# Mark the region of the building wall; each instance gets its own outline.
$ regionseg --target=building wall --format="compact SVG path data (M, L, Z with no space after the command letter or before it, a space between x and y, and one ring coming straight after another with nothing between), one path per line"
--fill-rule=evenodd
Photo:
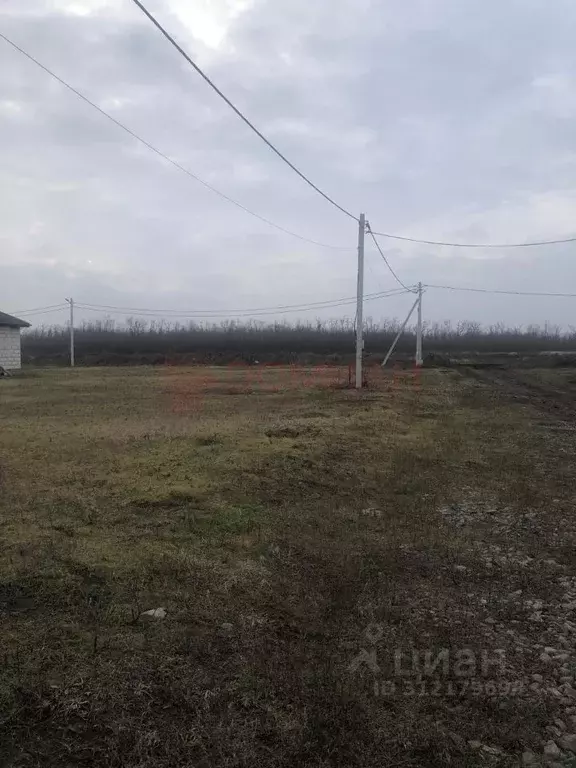
M20 329L4 326L0 326L0 366L6 369L19 369L21 366L21 352Z

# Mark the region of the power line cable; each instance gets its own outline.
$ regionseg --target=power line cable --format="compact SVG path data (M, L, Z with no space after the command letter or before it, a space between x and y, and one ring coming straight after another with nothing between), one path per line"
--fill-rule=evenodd
M454 291L463 291L493 294L514 295L535 296L552 297L565 297L576 298L576 293L548 292L543 292L521 291L512 290L490 289L441 285L429 284L424 284L423 287L437 289L442 289Z
M75 88L7 37L0 31L0 37L6 42L74 94L151 151L221 198L232 204L252 216L282 232L303 241L318 246L330 249L348 251L355 250L349 247L326 244L298 234L281 226L248 208L211 185L151 144L104 110Z
M298 309L304 307L315 307L342 301L350 301L355 300L355 297L349 296L315 302L305 302L297 304L244 308L217 310L183 310L181 311L173 309L155 308L131 307L114 305L105 305L83 302L83 306L98 309L115 309L120 310L171 313L180 315L187 314L201 314L205 315L212 314L220 315L222 312L231 313L240 312L263 311L285 309ZM394 293L399 292L401 289L391 289L384 291L379 291L364 295L366 298L377 297Z
M576 237L562 239L517 243L506 243L502 244L488 243L469 243L449 242L421 239L408 237L382 232L375 232L374 234L379 236L397 240L415 243L422 244L460 248L491 248L495 249L510 248L533 247L571 243L576 241Z
M0 38L2 39L73 93L154 153L223 199L266 224L284 233L317 246L335 250L350 251L355 249L342 246L337 246L320 242L293 232L258 214L214 187L159 150L108 113L11 40L7 36L0 32ZM461 248L517 248L564 244L576 242L576 237L520 243L461 243L414 238L383 232L373 232L378 236L411 243ZM344 210L348 215L357 220L355 216Z
M337 246L323 243L301 235L281 226L248 208L211 185L155 147L93 102L87 97L19 46L0 31L0 38L89 105L128 134L157 155L223 199L266 224L284 233L303 241L321 247L335 250L348 251L355 250L344 246ZM576 237L559 239L518 243L461 243L414 238L383 232L373 232L378 236L412 243L460 248L517 248L564 244L576 242ZM357 220L355 216L346 210L341 209L348 215ZM318 191L324 196L324 192Z
M283 314L291 312L304 312L312 310L327 309L354 304L357 299L351 298L326 303L321 306L310 304L285 309L279 308L268 310L241 310L231 313L225 310L221 312L213 311L209 314L191 314L186 312L169 315L172 319L183 318L191 320L204 318L235 317L256 317L260 315ZM166 316L166 313L159 310L133 310L117 308L109 308L105 309L76 302L74 306L93 312L106 312L124 315L134 314L143 317L155 317ZM375 294L365 297L366 302L391 296L400 296L408 291L397 291L391 292L386 292Z
M369 223L367 221L367 229L373 240L381 256L389 270L395 279L405 290L409 291L414 292L414 290L407 287L400 279L391 266L389 262L383 252L371 228Z
M42 307L30 309L18 310L13 313L15 315L19 315L34 314L58 310L65 307L65 304L61 304L57 305L53 305Z
M191 58L176 41L139 0L132 0L162 34L176 49L194 69L243 121L258 137L300 177L311 187L324 198L343 213L357 222L358 218L339 204L315 184L277 149L264 135L216 85L211 79Z
M219 314L207 315L170 315L168 319L186 319L191 321L195 320L206 319L216 320L220 318L225 318L256 317L279 314L285 314L310 311L318 311L322 309L330 309L355 305L356 299L348 301L336 303L319 307L303 307L299 309L279 310L274 311L235 313L234 315ZM131 312L116 310L106 310L107 313L125 316L132 315L139 317L162 317L161 313ZM102 310L87 307L77 304L74 305L87 311L96 312L102 312ZM385 298L383 296L366 299L366 301L372 301L378 298ZM395 295L401 295L408 292L404 291Z
M182 311L145 308L122 307L107 305L98 305L75 302L76 307L86 309L90 311L105 312L109 311L113 313L128 314L132 313L144 316L153 316L184 317L192 319L206 317L243 316L289 312L305 311L328 308L354 303L357 299L354 297L345 297L328 301L294 305L286 305L274 307L249 308L233 310L225 309L221 311L213 310ZM393 289L388 291L366 294L365 300L370 301L391 296L401 295L407 292L401 289Z
M39 312L23 313L19 313L20 317L24 319L35 316L41 315L48 314L65 309L65 304L63 306L57 309L46 310Z
M20 314L22 315L20 316L24 318L47 314L52 314L53 312L60 311L65 309L67 305L62 305L62 306L56 309L44 310L46 311Z
M263 312L236 313L233 315L222 314L204 315L169 315L167 319L174 320L179 320L179 319L192 321L205 319L216 320L220 318L225 318L256 317L277 314L286 314L296 312L334 308L342 306L350 306L354 304L353 300L323 307L316 307L302 308L298 310L282 310ZM123 310L106 310L106 314L141 317L149 317L153 318L166 317L163 313L138 311L134 312ZM75 306L86 311L102 313L103 310L84 306L76 303Z

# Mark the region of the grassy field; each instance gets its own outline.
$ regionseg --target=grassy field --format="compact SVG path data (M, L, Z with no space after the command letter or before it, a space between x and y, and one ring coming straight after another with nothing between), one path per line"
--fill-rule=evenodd
M426 370L416 379L411 371L370 375L370 388L361 394L345 388L347 371L334 370L167 368L32 370L0 382L0 638L0 766L99 766L135 768L190 766L512 766L539 760L551 738L560 744L555 764L570 765L570 734L576 732L576 691L572 688L576 631L574 431L552 415L455 371ZM163 619L144 612L163 607Z

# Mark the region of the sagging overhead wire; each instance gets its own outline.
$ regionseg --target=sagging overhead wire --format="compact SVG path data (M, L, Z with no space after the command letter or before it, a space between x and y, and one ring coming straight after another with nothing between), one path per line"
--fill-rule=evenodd
M59 305L54 305L32 309L18 310L12 313L17 316L28 316L40 314L44 314L60 310L66 308L66 304L63 303Z
M343 301L351 301L356 299L350 296L315 302L303 302L298 304L255 307L247 307L234 309L216 310L181 310L158 308L152 308L132 307L113 305L103 305L86 302L82 304L87 307L101 309L109 309L163 313L168 314L172 313L180 315L187 314L193 315L198 314L206 315L211 314L219 315L223 312L227 313L276 310L283 309L299 309L303 307L316 307ZM366 295L366 298L371 297L380 297L399 292L399 288L390 290L374 292Z
M335 250L350 251L355 249L349 247L326 244L298 234L276 223L252 210L230 197L196 175L188 169L144 139L99 106L23 49L1 32L0 37L14 49L36 65L70 91L152 152L212 192L241 210L268 225L284 233L303 241L321 247Z
M347 306L356 306L356 299L347 301L326 305L323 307L304 307L297 309L289 309L259 312L243 312L231 314L224 313L207 315L180 315L176 314L167 316L170 319L186 319L191 321L195 320L208 319L216 320L220 318L226 318L230 319L244 317L256 317L312 311L318 311L322 309L332 309ZM127 316L131 315L139 317L162 317L162 313L138 312L131 312L124 310L106 310L107 314ZM93 312L104 312L102 310L84 306L80 304L74 304L78 308ZM364 301L373 301L380 298L384 298L385 295L368 298ZM399 296L408 293L408 291L401 291L394 295Z
M561 297L576 298L576 293L550 292L526 291L495 289L489 289L468 287L464 287L429 284L423 284L423 287L437 289L441 289L455 291L461 291L494 294L530 296L555 297Z
M281 159L301 178L313 189L336 208L349 217L358 222L358 217L337 203L334 199L324 192L301 171L270 141L264 135L216 85L206 73L199 67L176 41L139 0L132 0L135 4L193 68L224 101L251 130Z
M370 226L369 222L366 222L367 231L371 236L381 256L389 270L395 279L405 290L410 292L414 292L416 290L414 288L410 288L404 284L395 272L384 254Z
M354 249L344 246L337 246L323 243L301 235L281 226L243 205L211 185L151 144L104 110L14 42L0 31L0 38L78 97L143 145L160 157L223 199L271 227L300 240L321 247L335 250L350 251ZM406 242L443 247L500 249L534 247L565 244L576 242L576 237L514 243L470 243L443 241L403 236L387 232L372 232L373 235ZM339 205L318 188L296 168L249 122L225 96L220 94L230 105L261 137L286 162L309 184L325 198L348 216L357 221L357 217ZM176 46L192 65L215 89L216 87L178 45L147 11L138 0L133 0L153 22Z
M229 317L242 317L277 314L305 311L311 311L349 305L356 303L356 297L342 297L344 298L305 304L232 310L228 309L218 310L205 310L189 311L167 310L146 308L122 307L107 305L98 305L75 302L76 307L90 311L104 313L141 316L181 318L191 319ZM388 291L373 293L365 295L365 301L372 301L383 298L402 295L408 291L400 289L393 289Z
M350 251L354 248L323 243L294 232L253 211L211 185L151 144L100 107L1 32L0 38L70 91L151 151L221 198L271 227L300 240L324 248L343 251ZM443 241L403 236L387 232L372 232L373 235L406 242L444 247L465 248L480 248L497 249L535 247L564 244L576 242L576 237L516 243L468 243ZM341 207L321 191L285 158L280 155L308 183L330 202L357 222L357 217ZM163 33L168 34L153 20ZM141 6L138 0L133 0L137 5ZM273 150L278 153L275 147L270 145ZM142 6L144 12L152 18ZM233 109L237 111L234 105L230 103ZM182 50L183 56L189 57ZM192 66L197 67L190 59ZM201 71L202 77L207 77ZM268 143L267 138L261 137ZM244 121L244 116L239 113ZM258 131L249 123L254 130Z
M576 242L576 237L550 240L526 242L522 243L506 243L502 244L490 243L472 243L448 242L414 238L381 232L375 232L374 234L382 237L419 244L460 248L483 248L500 249L511 248L534 247L563 244Z

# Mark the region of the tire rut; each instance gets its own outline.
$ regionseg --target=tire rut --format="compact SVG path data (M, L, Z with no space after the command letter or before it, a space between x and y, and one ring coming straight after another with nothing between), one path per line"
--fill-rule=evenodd
M518 402L529 405L536 410L576 428L576 404L573 393L561 389L519 379L518 372L514 369L497 368L499 369L463 367L461 371L462 375L494 388Z

